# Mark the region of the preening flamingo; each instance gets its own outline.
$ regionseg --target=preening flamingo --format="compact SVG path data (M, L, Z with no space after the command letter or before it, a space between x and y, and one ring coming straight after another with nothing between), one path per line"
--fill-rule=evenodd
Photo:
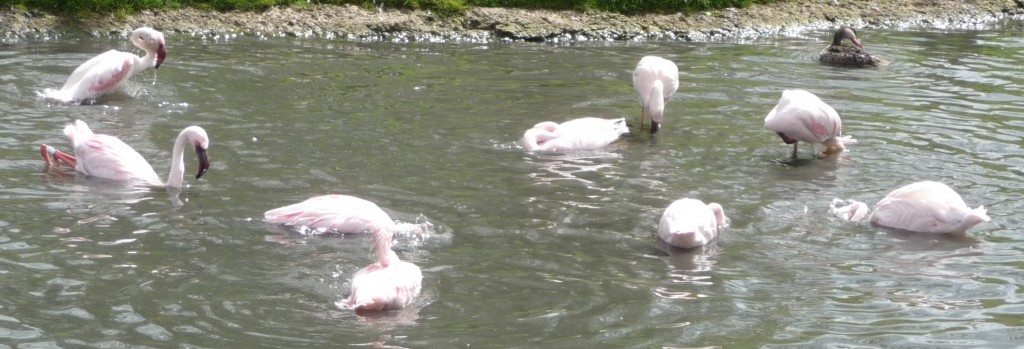
M842 26L834 33L833 42L823 50L819 56L819 61L823 63L846 66L861 67L870 67L882 64L882 60L872 55L864 50L862 45L856 36L856 32L853 28L846 26ZM844 39L850 40L853 46L848 46L841 44Z
M911 232L962 235L973 226L990 220L983 205L973 209L968 207L959 194L943 183L931 181L923 181L910 184L894 190L878 202L870 216L870 222L875 225ZM852 212L858 212L863 214L851 216L850 221L858 221L864 218L866 211L866 205L852 200L845 206L839 205L845 203L841 200L833 199L832 211L848 209Z
M798 141L809 143L814 144L825 144L824 154L830 154L845 151L845 144L857 142L849 136L841 136L842 123L838 113L814 94L803 90L784 90L777 104L765 118L765 126L779 135L785 143L793 145L792 157L796 158Z
M664 212L659 222L658 233L660 238L671 245L681 248L691 248L705 245L717 237L721 229L727 225L727 218L721 205L714 203L706 204L699 200L685 198L673 202Z
M152 167L139 153L116 137L100 134L94 134L83 120L76 120L74 124L65 127L64 132L74 147L75 157L60 152L44 144L41 148L43 157L47 160L47 164L51 163L49 155L53 156L55 160L75 167L77 171L90 176L125 181L140 181L150 185L177 188L182 186L184 171L184 150L186 146L193 146L199 160L199 165L196 176L198 180L209 168L210 164L207 153L210 141L205 130L197 126L189 126L182 130L177 137L172 152L170 172L166 184L161 180Z
M353 277L350 296L345 300L338 302L338 306L357 311L375 311L402 308L410 302L420 293L422 281L422 274L420 268L413 263L401 261L391 248L393 233L389 228L377 226L372 228L378 261L356 272Z
M133 31L129 40L137 47L145 51L145 56L139 57L133 53L111 50L101 54L87 61L74 70L64 85L60 90L46 89L43 93L43 97L64 101L91 99L114 90L121 86L133 75L151 67L159 69L166 56L165 41L162 33L148 27L142 27Z
M645 118L645 111L650 114L652 124L650 131L652 135L658 132L663 118L665 105L670 96L676 92L679 86L678 69L675 63L669 60L655 56L645 56L638 63L633 72L633 85L639 96L642 105L641 112L641 123L640 130L642 131Z
M526 151L542 151L559 152L575 150L597 149L608 145L629 132L624 119L604 119L592 117L585 117L564 122L560 124L549 121L539 123L525 132L519 143Z

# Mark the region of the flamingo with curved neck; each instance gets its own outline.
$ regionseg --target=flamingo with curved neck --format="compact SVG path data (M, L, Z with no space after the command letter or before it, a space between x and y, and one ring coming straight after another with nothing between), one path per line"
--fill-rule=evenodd
M564 122L560 124L549 121L538 123L525 132L519 143L526 151L538 151L559 152L596 149L604 147L619 139L624 134L630 133L624 119L606 119L591 117L585 117Z
M777 104L768 114L765 119L765 127L777 133L784 143L793 145L792 158L797 157L797 146L800 141L812 144L822 144L826 147L822 154L826 155L845 151L845 144L853 143L857 141L849 136L841 136L842 124L840 117L834 109L812 93L802 90L784 90Z
M177 188L182 187L184 172L184 149L188 146L193 146L199 161L199 166L195 176L198 180L209 168L210 164L207 152L210 142L205 130L198 126L189 126L182 130L176 139L172 153L170 172L166 183L161 180L152 167L139 153L116 137L100 134L94 134L84 121L78 120L73 124L65 127L64 132L74 147L75 157L57 155L58 151L49 152L50 147L42 145L43 155L49 165L51 159L46 155L51 154L61 162L74 166L77 171L87 175L103 178L126 181L140 181L150 185Z
M875 205L875 210L868 215L869 211L867 205L859 201L834 199L830 205L830 211L841 219L858 223L868 217L872 225L908 232L961 235L974 226L991 220L983 206L971 209L957 192L944 183L932 181L922 181L906 185L890 192Z
M112 91L120 87L133 75L150 68L159 68L162 64L166 57L165 40L162 33L149 27L140 27L132 32L130 40L135 46L145 51L145 55L141 58L133 53L110 50L90 59L74 70L66 82L60 90L47 89L41 94L48 98L65 101L92 99Z
M652 124L650 131L652 135L658 132L663 118L666 100L675 93L679 86L678 69L674 62L657 56L645 56L638 63L633 72L633 85L641 100L641 121L640 130L644 129L645 111L650 114Z
M346 300L338 302L339 306L360 312L365 311L376 311L402 308L412 301L421 291L422 275L420 268L414 264L400 260L396 253L391 249L393 234L390 229L378 226L373 229L374 240L378 261L360 270L354 274L351 286L351 293Z

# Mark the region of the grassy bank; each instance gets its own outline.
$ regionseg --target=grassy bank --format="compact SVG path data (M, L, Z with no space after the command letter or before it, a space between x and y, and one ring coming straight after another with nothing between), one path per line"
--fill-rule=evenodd
M475 6L562 10L594 10L621 13L625 14L690 12L731 7L743 7L750 4L772 2L780 0L118 0L117 0L0 0L1 6L38 10L58 15L103 14L115 13L132 13L144 10L193 8L222 11L262 11L276 6L295 7L305 7L314 4L332 4L339 5L350 4L371 8L375 7L421 9L429 10L442 14L462 14L467 8Z

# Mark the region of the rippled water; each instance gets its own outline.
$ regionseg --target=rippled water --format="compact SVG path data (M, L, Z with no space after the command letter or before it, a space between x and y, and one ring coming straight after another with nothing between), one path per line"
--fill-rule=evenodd
M389 44L289 38L168 36L168 59L159 71L138 75L124 91L87 106L53 104L36 98L36 91L61 85L74 66L105 49L128 47L123 38L60 37L11 40L0 52L0 197L0 348L139 347L274 348L390 345L406 347L1013 347L1024 338L1024 245L1020 178L1024 170L1024 42L1019 21L983 30L861 30L866 47L894 63L879 69L846 69L819 65L813 58L831 35L823 30L743 42L690 42L543 44ZM371 240L361 237L308 237L260 222L263 211L325 193L346 193L373 200L399 220L413 222L421 215L436 226L429 239L400 238L396 252L424 269L424 292L409 309L363 318L333 305L346 295L352 273L371 262ZM176 132L190 124L202 125L211 135L212 170L178 194L156 189L125 188L59 171L44 172L37 145L44 143L70 150L60 130L76 117L135 146L163 175ZM668 104L666 121L656 143L637 132L604 151L554 155L523 154L512 142L536 122L590 116L638 118L639 107L630 83L632 66L646 54L659 54L680 64L681 88ZM918 180L939 180L957 189L971 206L985 205L992 219L957 240L897 234L836 220L826 212L834 196L874 203L893 188ZM806 148L797 160L787 160L790 149L762 125L783 88L803 88L818 94L844 116L844 132L860 140L839 158L814 159ZM681 196L723 203L732 225L716 243L701 251L667 251L657 243L655 229L662 210Z

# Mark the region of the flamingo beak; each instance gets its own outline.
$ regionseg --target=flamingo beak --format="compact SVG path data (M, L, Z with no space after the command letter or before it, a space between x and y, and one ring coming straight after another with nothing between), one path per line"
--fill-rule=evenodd
M155 66L155 69L158 69L162 64L167 54L164 43L160 43L157 49L157 58Z
M199 167L195 178L197 179L201 178L204 174L210 167L210 162L207 153L207 149L197 144L195 147L195 151L199 160Z
M661 123L652 121L651 125L650 134L653 135L657 133L660 128L660 124Z

